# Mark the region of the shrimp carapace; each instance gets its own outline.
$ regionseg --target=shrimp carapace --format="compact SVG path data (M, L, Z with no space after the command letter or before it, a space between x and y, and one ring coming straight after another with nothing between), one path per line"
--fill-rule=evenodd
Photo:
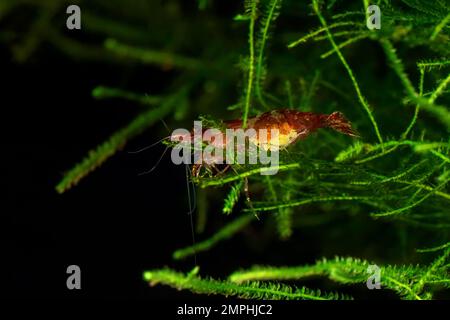
M284 109L279 109L263 113L255 117L248 119L247 128L251 128L256 130L265 129L270 132L270 129L279 129L278 144L278 148L285 148L298 140L306 138L310 134L320 128L330 128L338 132L354 137L358 137L357 133L352 127L350 122L346 119L342 113L336 111L328 115L309 112L301 112L296 110ZM242 120L225 121L226 128L237 129L242 128Z

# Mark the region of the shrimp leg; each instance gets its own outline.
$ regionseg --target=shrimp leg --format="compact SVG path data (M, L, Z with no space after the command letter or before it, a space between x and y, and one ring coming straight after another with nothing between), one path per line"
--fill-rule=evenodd
M251 210L254 214L257 219L259 220L259 217L253 206L250 196L249 189L248 177L245 177L244 180L244 191L246 199L247 202Z

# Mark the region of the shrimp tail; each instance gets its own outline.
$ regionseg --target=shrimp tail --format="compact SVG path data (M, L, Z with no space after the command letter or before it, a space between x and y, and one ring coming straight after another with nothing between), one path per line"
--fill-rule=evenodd
M359 137L359 136L358 132L354 129L353 129L351 124L349 120L347 120L343 114L340 112L336 111L328 115L326 115L323 119L323 126L331 128L338 132L354 137Z

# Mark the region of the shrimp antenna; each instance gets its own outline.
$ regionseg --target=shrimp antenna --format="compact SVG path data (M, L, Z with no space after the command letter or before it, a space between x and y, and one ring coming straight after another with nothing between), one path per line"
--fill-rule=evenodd
M159 164L167 151L169 147L170 146L166 146L166 147L164 151L160 157L157 162L150 170L143 172L142 172L138 174L139 176L151 173Z
M128 151L129 154L136 154L144 151L151 148L165 140L170 138L170 135L159 140L148 146L142 148L135 151Z
M186 178L189 182L190 180L190 185L192 188L192 195L193 193L192 202L193 203L192 208L188 213L189 215L189 213L193 214L195 212L197 205L196 196L195 185L192 179L188 179L191 178L192 178L192 174L190 170L189 169L189 165L186 164L186 169L188 170L188 174Z
M148 146L142 148L135 151L128 151L129 154L134 154L142 152L153 147L163 141L170 138L171 137L169 134L169 136L163 138ZM163 119L159 119L167 130L170 135L170 129L169 128Z
M197 257L195 249L195 243L196 243L195 239L195 235L193 219L193 213L195 209L196 204L195 195L195 188L193 184L192 183L194 199L193 197L193 199L194 205L192 205L191 199L191 195L189 179L189 168L188 164L185 165L186 175L186 182L188 198L189 210L188 214L190 218L190 223L192 240L194 248L194 263L196 267L197 265Z
M162 119L160 119L160 120L164 126L167 130L170 135L170 130L168 126L164 120Z

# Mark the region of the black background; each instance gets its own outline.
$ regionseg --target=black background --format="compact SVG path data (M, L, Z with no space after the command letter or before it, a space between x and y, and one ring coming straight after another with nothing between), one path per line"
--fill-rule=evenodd
M41 49L28 65L20 65L14 62L8 52L2 48L0 68L3 80L3 124L5 142L4 149L8 162L4 169L7 205L2 215L6 247L7 279L11 282L8 293L20 297L115 297L164 296L167 292L163 289L149 290L142 279L142 270L153 267L160 267L171 260L170 254L177 247L191 244L190 229L187 209L184 167L173 166L168 156L152 174L138 177L139 172L149 169L161 155L163 147L156 147L145 153L134 155L127 153L128 147L103 165L75 188L62 195L57 194L55 187L63 173L116 130L127 123L139 111L135 105L119 102L115 104L95 101L90 95L92 88L110 78L123 79L122 71L97 64L78 63L62 57L48 48ZM66 267L72 264L80 265L82 273L82 290L77 292L66 290ZM163 132L158 124L155 132L149 131L129 144L132 151L157 140ZM160 77L150 85L162 85Z

